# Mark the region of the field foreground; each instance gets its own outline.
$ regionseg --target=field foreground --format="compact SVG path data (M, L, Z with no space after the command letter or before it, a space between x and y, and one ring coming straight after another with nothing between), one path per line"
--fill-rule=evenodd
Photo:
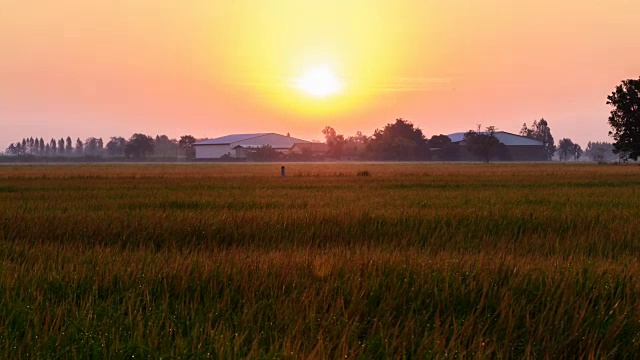
M22 358L321 358L550 357L631 357L640 350L640 167L554 164L408 164L357 163L349 164L287 164L287 178L281 178L279 164L223 164L0 166L0 358Z

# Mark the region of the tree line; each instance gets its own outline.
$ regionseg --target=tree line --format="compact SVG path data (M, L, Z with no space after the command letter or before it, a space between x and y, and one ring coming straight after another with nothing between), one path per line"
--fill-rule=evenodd
M460 160L462 149L480 160L488 162L494 159L501 160L512 160L507 146L499 141L495 134L496 130L495 126L488 126L482 132L480 124L477 129L466 132L463 139L464 147L452 142L448 136L440 134L427 138L421 130L405 119L400 118L380 129L376 129L371 136L364 135L359 131L353 136L340 135L332 126L326 126L322 131L328 148L327 157L337 160L432 160L449 161ZM607 99L607 104L613 107L608 120L612 130L608 133L616 141L612 143L604 142L589 142L584 150L569 138L562 138L556 146L549 124L544 118L533 121L532 125L523 124L519 135L542 142L542 148L537 150L538 154L532 154L532 160L553 160L555 154L560 161L579 161L584 154L592 161L600 163L615 161L637 160L640 155L640 80L630 79L623 81ZM249 153L249 160L266 161L279 159L284 156L268 146L264 146ZM303 149L303 153L286 155L292 160L311 160L314 154L308 149Z
M421 130L405 119L400 118L380 129L376 129L370 137L359 131L353 136L340 135L332 126L326 126L322 131L328 148L327 157L337 160L428 160L451 161L460 160L462 149L480 160L488 162L494 159L501 160L511 160L511 155L507 146L499 141L495 135L496 129L493 125L481 130L480 124L477 129L466 132L463 139L464 147L452 142L448 136L440 134L427 138ZM607 104L613 107L608 121L612 129L608 134L616 141L612 142L589 142L584 150L569 138L562 138L556 146L548 121L543 118L533 121L531 125L523 124L519 135L540 141L543 145L538 154L533 154L531 159L542 160L553 160L555 155L561 161L579 161L584 155L592 161L600 163L619 161L636 160L640 155L640 80L631 79L623 81L607 99ZM280 159L284 156L268 146L264 146L249 153L249 160L266 161ZM292 160L313 160L313 153L308 149L303 149L302 153L286 155Z
M327 156L333 159L363 160L404 161L452 161L461 160L464 151L468 151L479 159L487 162L494 159L501 160L510 160L509 151L495 136L496 127L490 125L483 132L478 125L478 130L471 130L465 133L464 139L465 145L464 150L447 136L442 134L426 137L421 129L413 125L410 121L400 118L391 123L387 124L381 129L376 129L370 137L358 132L353 136L345 136L337 133L333 127L327 126L322 130L328 149ZM534 121L531 129L524 126L527 130L526 136L535 139L545 137L549 139L550 143L542 148L535 160L549 160L555 150L550 130L545 120ZM545 124L544 128L537 124Z
M461 148L447 136L440 134L427 138L420 128L414 126L410 121L400 118L380 129L376 129L370 137L359 131L353 136L346 136L337 133L333 127L327 126L322 130L328 149L327 153L319 157L308 149L302 149L301 153L284 155L267 146L252 150L247 154L250 161L264 161L287 160L295 161L331 160L431 161L455 161L461 159ZM20 141L10 144L4 153L24 158L54 159L77 158L88 160L111 159L115 160L126 159L142 160L152 158L170 160L181 158L192 159L196 156L193 144L197 141L192 135L185 135L177 139L171 139L165 135L158 135L154 138L145 134L135 133L128 139L118 136L112 137L105 143L102 138L90 137L83 141L78 137L74 142L71 137L52 139L47 142L42 138L24 138ZM566 138L562 139L556 148L548 122L544 119L532 121L531 125L523 124L520 135L543 142L542 152L533 160L551 160L557 151L560 161L578 160L583 152L580 146ZM466 150L482 161L500 160L505 161L511 160L508 149L494 135L496 128L492 125L482 131L478 125L477 130L469 131L465 134ZM613 161L613 145L609 143L590 142L585 152L592 161L603 162Z
M584 150L569 138L562 138L556 147L548 122L544 118L533 122L530 127L524 123L519 135L541 141L543 145L544 160L552 160L556 153L560 161L578 161L584 154L592 161L602 163L615 161L626 162L630 160L636 161L640 155L640 78L623 80L607 98L606 104L612 107L608 121L611 128L609 135L614 139L614 143L604 142L589 142ZM449 137L442 135L435 135L428 139L409 122L399 118L394 124L388 124L381 130L377 129L371 137L363 136L359 131L356 136L346 137L337 134L333 128L328 127L323 130L331 154L336 158L340 158L345 154L349 157L378 159L383 160L414 160L423 159L451 161L457 160L459 147L453 146ZM479 125L477 131L468 131L464 138L466 150L487 162L494 158L509 160L508 149L495 138L495 127L489 126L482 132Z
M488 126L483 130L479 124L476 130L468 130L464 136L464 149L458 144L453 142L448 136L441 134L427 138L421 130L413 125L410 121L400 118L393 123L389 123L381 129L376 129L371 136L364 135L359 131L353 136L345 136L337 133L333 127L327 126L322 131L325 137L325 141L329 149L327 154L330 158L338 160L381 160L404 161L421 160L454 161L463 159L463 150L469 153L479 160L487 162L493 160L507 161L512 159L507 146L499 141L495 134L497 130L495 126ZM578 160L583 153L581 147L567 138L563 138L556 146L548 121L543 118L534 121L529 125L523 124L519 135L542 142L542 147L531 151L529 158L533 160L544 161L552 160L556 154L561 161ZM606 143L590 142L586 153L595 161L605 161L604 158L610 159L612 145Z
M637 160L640 155L640 78L624 80L607 99L607 104L612 107L608 121L612 129L609 134L615 142L589 142L584 150L569 138L562 138L556 146L549 124L544 118L534 121L531 125L523 124L519 135L540 141L543 145L538 160L552 160L556 154L561 161L577 161L584 155L597 162ZM327 126L322 130L328 150L325 156L331 159L344 160L397 160L401 161L422 160L455 161L460 159L461 147L447 136L440 134L427 138L421 130L405 119L400 118L380 129L376 129L370 137L359 132L349 137L337 133L333 127ZM164 158L195 158L194 144L197 140L189 134L176 139L169 139L165 134L154 137L135 132L128 140L122 137L113 137L105 144L102 138L89 137L83 141L78 137L74 143L71 137L54 139L47 142L41 137L25 138L8 146L5 154L20 157L42 157L61 158L66 157L143 159L153 156ZM479 125L476 130L467 131L464 136L464 150L479 159L487 162L494 159L510 160L509 149L495 137L496 127L488 126L483 132ZM283 155L267 146L249 152L250 160L266 161L280 159ZM308 148L297 154L288 154L290 160L314 160L314 153Z
M41 137L35 137L25 138L9 145L4 153L8 155L24 157L40 157L55 158L82 157L88 159L95 159L105 157L125 159L145 159L151 156L163 158L175 158L184 157L190 160L196 156L193 146L197 139L190 135L181 136L180 139L171 139L165 135L158 135L154 138L141 133L135 133L128 139L119 136L113 137L105 144L102 138L90 137L82 141L79 137L74 142L70 136L58 139L53 138L47 142Z

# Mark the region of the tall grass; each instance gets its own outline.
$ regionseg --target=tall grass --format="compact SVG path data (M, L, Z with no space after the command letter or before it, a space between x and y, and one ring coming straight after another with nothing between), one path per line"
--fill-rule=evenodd
M393 164L287 164L288 178L279 177L279 166L260 164L33 166L0 167L0 358L122 358L126 357L261 358L514 357L620 357L637 352L640 339L639 282L640 237L637 222L640 211L640 166ZM357 176L365 168L370 176Z

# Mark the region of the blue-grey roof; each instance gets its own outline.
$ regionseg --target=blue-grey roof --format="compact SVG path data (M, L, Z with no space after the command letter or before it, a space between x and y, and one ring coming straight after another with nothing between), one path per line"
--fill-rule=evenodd
M212 139L197 142L193 145L222 145L234 143L247 140L258 137L266 135L271 133L253 133L251 134L233 134Z
M539 146L543 145L542 141L537 140L514 134L502 131L497 131L493 134L500 142L508 146L524 146L528 145ZM465 132L459 132L447 135L453 143L456 143L464 140ZM489 134L486 132L479 132L479 134Z
M456 132L458 133L454 133L447 135L453 143L459 142L463 140L466 133L467 132Z
M289 149L296 143L310 143L308 141L274 133L258 133L254 134L239 134L229 135L214 139L202 141L194 144L198 146L211 145L228 145L234 147L240 146L243 147L258 147L268 145L276 149Z

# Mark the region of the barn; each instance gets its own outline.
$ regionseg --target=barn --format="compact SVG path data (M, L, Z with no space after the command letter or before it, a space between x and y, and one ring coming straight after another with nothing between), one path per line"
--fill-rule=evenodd
M269 146L277 151L285 153L290 151L296 144L306 144L312 142L274 133L253 133L251 134L234 134L212 139L201 141L194 144L196 159L219 159L225 157L239 159L245 159L247 156L247 150L254 149L264 146Z
M548 159L544 149L544 142L504 131L495 131L494 135L501 143L505 145L506 153L500 155L500 160L521 161L544 161ZM453 144L459 145L458 160L467 161L477 160L477 157L467 151L464 146L465 142L464 136L466 132L460 132L447 135Z

